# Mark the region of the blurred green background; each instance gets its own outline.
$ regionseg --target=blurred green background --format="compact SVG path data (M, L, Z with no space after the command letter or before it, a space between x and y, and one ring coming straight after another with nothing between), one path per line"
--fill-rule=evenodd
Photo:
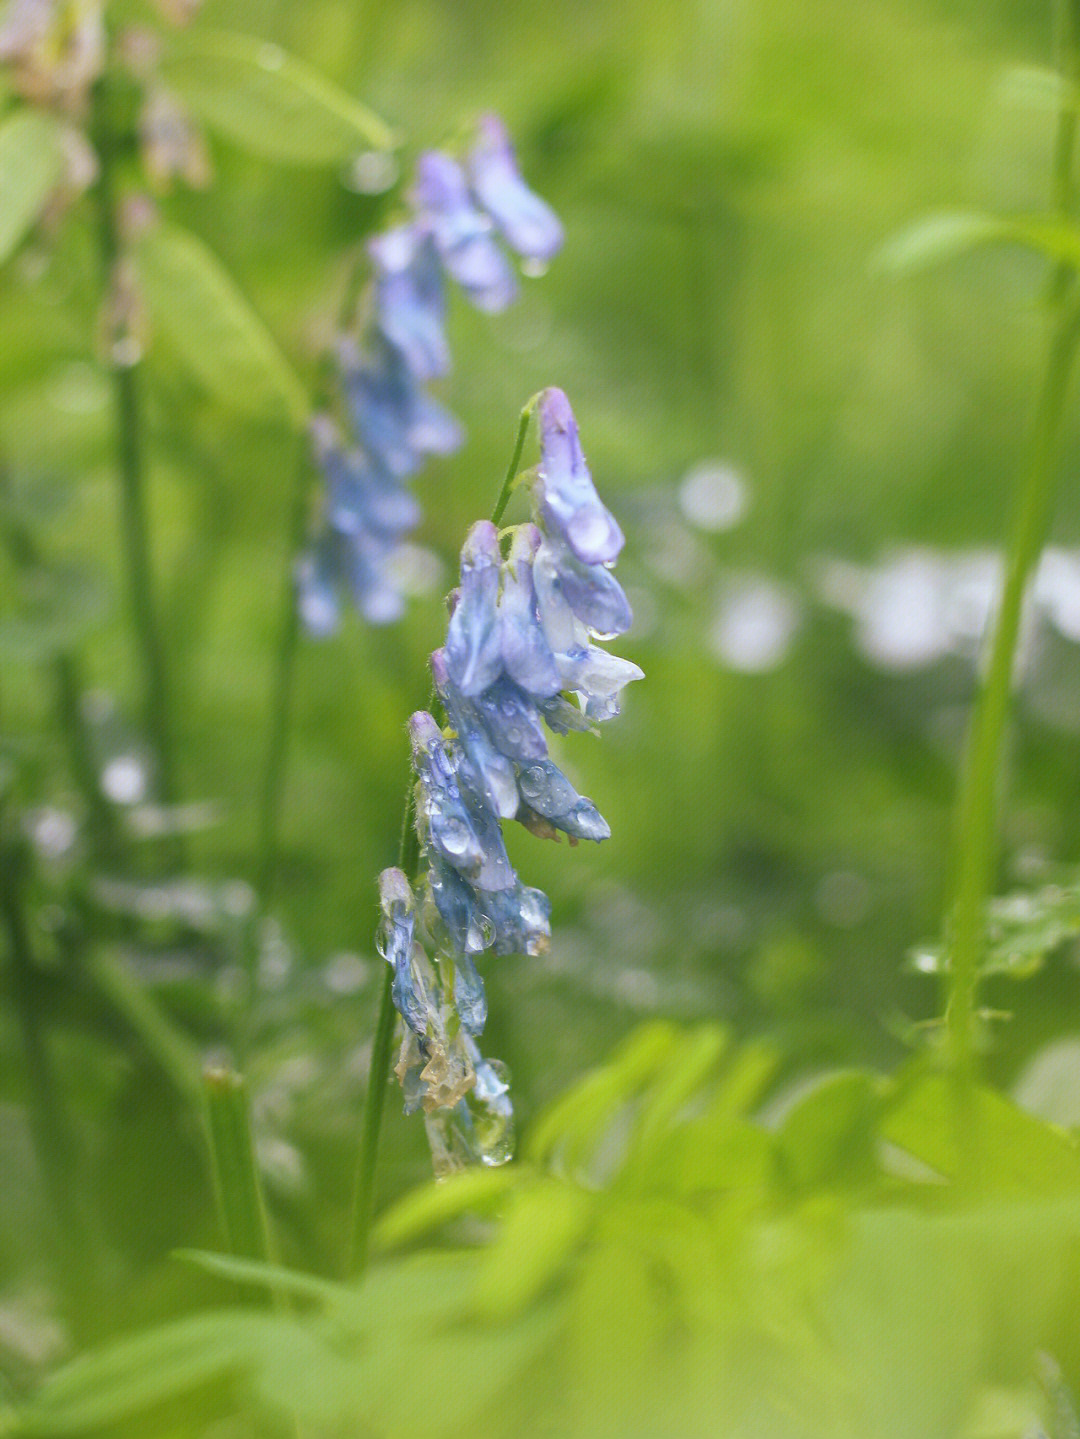
M916 0L570 4L208 0L195 23L248 31L305 57L402 131L401 170L484 108L505 116L526 176L565 221L566 250L502 317L454 306L449 328L456 365L440 394L469 427L466 447L421 474L422 543L442 564L399 626L376 632L349 615L337 639L303 643L297 673L273 944L251 1077L270 1190L290 1258L320 1267L339 1249L376 987L375 876L396 854L407 762L405 719L427 696L426 656L445 633L442 601L467 524L490 509L510 455L519 407L535 389L556 383L571 396L597 486L629 536L620 568L640 621L619 649L647 672L600 740L562 744L569 774L612 823L609 843L573 850L514 835L511 854L523 878L552 896L552 954L488 964L488 1049L509 1063L522 1123L645 1014L717 1018L779 1042L791 1073L837 1062L895 1063L908 1023L936 1012L935 984L903 968L910 947L937 934L946 886L950 814L987 566L958 574L952 557L1001 543L1042 346L1044 274L1034 259L997 252L899 281L873 263L890 235L933 209L1045 206L1053 116L1006 77L1050 56L1049 8L1022 0ZM202 393L162 342L144 363L153 555L172 671L183 798L213 805L215 822L192 837L189 867L206 881L253 881L256 816L298 443L283 418L249 419ZM37 537L48 558L104 565L116 602L79 645L87 682L135 733L139 690L120 563L108 377L93 349L97 282L86 224L29 243L0 277L0 447L23 484L46 489ZM213 139L214 186L158 202L215 249L307 379L314 381L357 238L392 213L396 192L356 194L336 172L275 166ZM103 1195L133 1315L159 1313L196 1281L165 1264L167 1249L214 1233L193 1129L122 1033L65 1043L62 1013L56 1054L69 1091L80 1096L82 1183ZM1067 557L1030 649L1015 732L1000 888L1080 860L1080 657L1066 611L1078 586ZM31 766L37 805L78 808L52 712L51 675L9 646L0 675L0 724ZM168 923L130 949L147 983L210 1052L221 1037L195 979L228 995L229 965L197 926ZM23 1271L36 1229L16 1046L0 1020L0 1168L26 1179L0 1188L0 1270ZM995 1030L994 1071L1008 1081L1039 1040L1077 1026L1075 969L1059 959L1025 991L1021 1017ZM400 1120L393 1100L385 1131L385 1195L427 1172L422 1126ZM1055 544L1080 544L1073 494L1080 432L1069 420Z

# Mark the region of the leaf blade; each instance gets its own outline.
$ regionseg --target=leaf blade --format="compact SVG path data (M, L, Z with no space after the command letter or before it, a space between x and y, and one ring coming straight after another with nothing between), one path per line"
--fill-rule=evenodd
M162 76L203 124L243 147L272 161L314 165L339 163L361 147L385 150L394 148L397 136L379 117L301 59L268 42L239 33L213 30L192 32L162 65Z
M207 391L237 408L253 414L264 414L277 402L283 403L292 425L301 428L310 414L310 400L306 389L259 316L213 252L193 234L173 224L162 223L147 232L136 246L136 260L153 326L166 336L178 356Z
M63 175L64 163L59 126L51 116L21 107L0 123L0 265L10 257L38 218L50 194Z

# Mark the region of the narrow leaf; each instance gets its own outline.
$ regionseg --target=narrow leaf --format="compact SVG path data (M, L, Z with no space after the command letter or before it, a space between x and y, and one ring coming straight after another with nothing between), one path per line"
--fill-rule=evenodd
M174 1251L173 1258L193 1265L211 1274L243 1285L268 1288L290 1293L297 1297L327 1304L350 1302L355 1298L353 1290L324 1279L261 1261L197 1250L185 1249Z
M598 1203L593 1195L567 1184L552 1180L513 1195L499 1238L484 1252L472 1297L478 1314L487 1319L502 1321L525 1307L556 1278L592 1223Z
M161 224L148 231L137 247L136 258L154 330L161 333L202 385L215 396L249 413L264 414L281 404L294 425L301 426L307 417L311 403L303 385L252 306L213 253L199 238L175 225Z
M205 1071L203 1081L207 1107L209 1142L219 1212L228 1247L236 1257L265 1261L271 1259L269 1229L251 1130L248 1097L242 1078L231 1071L216 1068Z
M77 1357L50 1377L30 1403L18 1412L16 1433L29 1436L80 1435L121 1421L142 1410L192 1390L216 1378L252 1364L267 1335L274 1333L269 1318L235 1310L224 1310L208 1315L196 1315L119 1341Z
M888 241L877 253L876 268L891 274L916 272L958 257L989 244L1006 244L1028 249L1058 264L1080 270L1080 232L1055 218L1042 216L998 217L976 213L945 213L927 217Z
M63 175L64 163L59 126L51 116L21 107L0 124L0 264L6 261L38 218L50 194Z
M234 142L270 160L303 164L334 164L363 149L389 149L395 145L395 135L381 119L303 61L266 42L246 35L220 31L192 31L162 67L163 76L199 119Z
M522 1165L490 1169L473 1169L449 1176L437 1186L427 1184L411 1192L382 1216L373 1228L371 1237L373 1246L385 1249L413 1240L468 1211L491 1212L508 1190L522 1182Z
M539 1161L549 1158L553 1150L564 1146L573 1153L572 1163L600 1138L617 1113L678 1047L681 1037L677 1028L665 1022L657 1021L638 1028L622 1043L604 1066L591 1072L552 1103L533 1125L526 1156Z

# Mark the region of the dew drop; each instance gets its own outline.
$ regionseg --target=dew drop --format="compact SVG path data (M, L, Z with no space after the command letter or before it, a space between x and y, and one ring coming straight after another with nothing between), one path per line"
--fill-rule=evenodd
M283 68L285 61L284 51L276 45L269 43L265 43L259 47L257 54L257 62L262 69L273 72L279 71Z
M440 826L439 835L440 845L447 854L455 857L459 857L465 854L469 847L470 836L465 826L459 821L452 819L448 819Z

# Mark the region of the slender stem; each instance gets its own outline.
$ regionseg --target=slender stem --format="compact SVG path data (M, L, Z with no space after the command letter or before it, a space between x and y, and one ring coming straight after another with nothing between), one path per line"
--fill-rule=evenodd
M390 1063L395 1016L392 1001L392 971L388 964L383 975L365 1099L355 1185L351 1239L350 1273L361 1274L366 1267L374 1209L378 1149ZM420 858L420 848L415 822L415 788L410 771L399 846L398 865L411 880L415 878ZM518 473L529 424L538 396L534 396L522 410L515 445L508 470L491 517L493 523L497 525L507 507ZM434 688L427 706L434 712L438 706Z
M537 393L526 403L521 412L515 446L503 485L492 514L492 523L498 525L503 516L514 488L520 465L521 458L529 426L539 395Z
M272 1255L268 1221L251 1131L249 1099L243 1079L231 1070L210 1067L203 1075L209 1146L214 1176L215 1190L224 1235L230 1252L238 1257L270 1262Z
M200 1079L201 1059L198 1049L171 1021L148 990L114 952L100 946L87 958L86 969L90 980L111 1008L138 1039L145 1051L172 1085L178 1096L196 1111L202 1102Z
M134 365L117 360L110 335L108 361L113 381L122 539L133 620L142 669L145 726L156 751L160 797L167 804L176 803L177 793L167 667L152 578L146 509L142 419L138 382ZM104 75L95 88L93 128L100 173L95 189L105 306L110 306L121 249L116 213L115 174L117 137L113 130L108 77Z
M288 559L281 603L280 622L271 695L270 733L260 801L257 851L256 888L262 907L269 907L277 875L279 825L288 753L288 738L300 625L293 565L303 543L306 523L308 491L311 471L308 443L306 435L300 445L287 537Z
M117 828L114 815L99 786L97 770L80 706L81 684L78 661L73 651L61 650L55 654L52 662L58 718L67 739L73 778L81 791L86 805L90 832L96 849L106 856L113 856L117 847ZM9 517L3 525L3 536L17 564L27 568L40 568L44 561L29 527ZM0 466L0 487L6 478Z
M985 940L985 907L992 874L1000 761L1025 592L1043 548L1051 508L1057 441L1067 387L1080 335L1080 312L1073 304L1056 326L1035 418L1028 460L1020 491L1019 507L1009 554L1007 575L986 675L968 734L965 768L958 808L957 842L960 846L952 923L948 985L947 1026L954 1066L963 1076L974 1074L973 1033L978 964Z
M28 1079L30 1128L56 1235L59 1260L74 1300L86 1294L88 1255L86 1227L76 1199L78 1189L72 1178L72 1141L56 1089L36 989L37 968L23 901L27 858L20 847L10 843L0 851L0 912L8 939L12 1001L20 1029Z
M1007 572L986 674L969 729L957 814L955 885L951 919L946 1001L946 1028L950 1056L961 1099L958 1117L969 1155L977 1148L970 1135L970 1094L977 1070L974 1035L979 964L985 945L985 908L993 875L1000 763L1025 594L1044 545L1051 511L1056 456L1066 393L1080 337L1080 306L1075 297L1075 281L1062 270L1055 277L1052 298L1056 312L1045 372L1034 414L1007 563ZM1072 167L1077 123L1070 98L1061 110L1054 168L1054 197L1060 213L1067 214L1072 202ZM1073 0L1059 5L1059 39L1064 75L1075 83L1079 63Z
M78 661L72 652L62 651L52 660L58 713L67 739L72 773L86 803L89 832L96 855L109 859L116 855L119 843L115 815L102 793L80 703L81 689Z
M288 739L300 623L294 567L306 535L309 489L312 470L309 438L305 434L300 443L286 542L286 561L278 637L270 699L269 734L259 807L256 877L256 890L263 910L270 905L277 876L279 826L288 755ZM354 319L366 271L366 255L361 251L350 266L337 318L339 331L347 329ZM332 361L326 361L319 387L320 392L329 391L333 372ZM249 945L249 960L254 963L254 945ZM329 397L321 392L323 402Z

